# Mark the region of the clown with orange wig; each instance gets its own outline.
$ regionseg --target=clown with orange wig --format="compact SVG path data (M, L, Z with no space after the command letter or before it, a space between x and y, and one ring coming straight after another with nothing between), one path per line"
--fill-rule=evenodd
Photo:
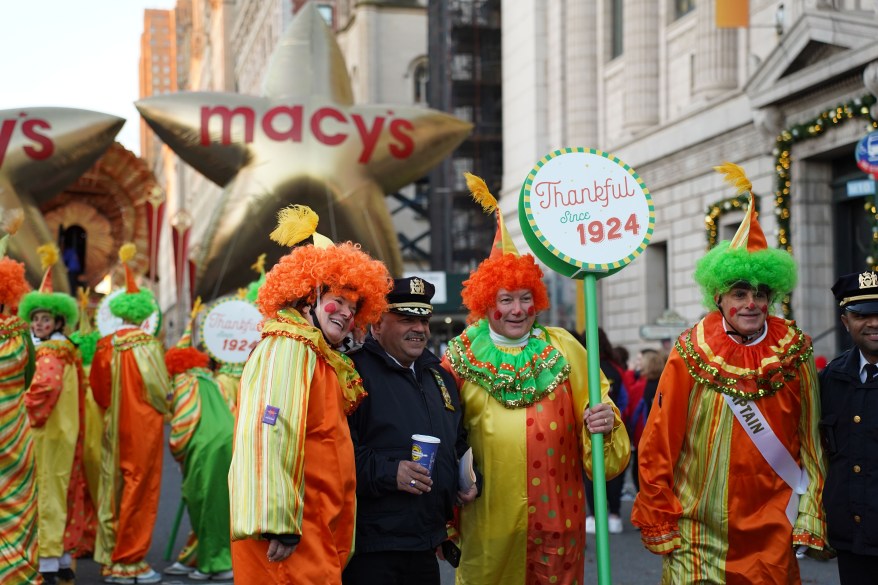
M531 255L519 256L509 237L496 202L481 179L467 173L468 186L487 212L497 209L498 229L491 255L465 280L462 295L471 323L463 333L450 341L442 364L457 377L464 414L464 423L475 459L482 467L485 483L481 497L461 510L459 526L462 556L456 583L471 585L566 584L583 583L585 535L585 508L583 470L591 474L591 432L605 434L605 467L608 480L625 470L630 452L628 436L618 410L608 396L609 384L601 374L601 403L588 408L587 352L567 330L536 324L537 315L550 306L542 271Z
M267 273L256 302L265 317L261 339L246 362L240 385L234 449L229 477L231 506L232 554L235 577L243 583L313 583L340 585L342 572L353 549L355 508L355 459L346 415L354 410L364 395L363 383L348 357L338 351L355 328L362 329L381 318L392 282L386 267L349 242L336 245L316 231L318 216L306 206L294 206L280 211L278 228L270 235L274 241L290 247L310 238L314 242L294 248Z
M25 279L25 265L5 256L10 235L16 233L25 216L19 209L3 213L3 229L6 233L0 239L0 426L3 430L0 437L0 502L0 583L35 583L40 579L38 565L36 476L33 439L24 402L24 392L31 382L34 372L34 350L28 325L16 313L21 297L31 289Z
M183 473L181 488L195 538L194 553L196 569L192 570L178 562L173 567L184 570L195 580L227 580L232 578L232 567L229 532L229 491L227 478L231 460L234 420L219 386L208 368L209 355L192 346L191 336L192 324L201 308L200 297L193 307L187 327L178 343L165 354L165 362L173 384L170 445L171 454L181 465Z

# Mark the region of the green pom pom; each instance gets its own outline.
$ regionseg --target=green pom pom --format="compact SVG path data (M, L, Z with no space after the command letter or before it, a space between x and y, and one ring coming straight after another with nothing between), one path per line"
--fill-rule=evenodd
M78 331L71 334L70 339L79 349L82 357L83 365L89 365L92 363L96 348L97 343L101 336L99 331L95 330L89 333L85 334Z

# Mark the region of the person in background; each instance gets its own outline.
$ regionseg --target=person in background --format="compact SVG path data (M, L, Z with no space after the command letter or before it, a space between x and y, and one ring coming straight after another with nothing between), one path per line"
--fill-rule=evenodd
M189 579L197 580L227 580L233 578L230 545L229 497L228 474L231 460L234 420L221 390L208 369L209 356L193 347L191 337L192 324L201 307L200 296L193 307L187 326L177 345L166 352L165 361L173 386L170 445L171 455L180 463L183 473L181 490L195 538L194 553L195 569L188 572ZM171 566L178 569L187 567L180 562ZM165 573L176 574L166 569Z
M127 288L109 301L111 314L123 320L123 328L98 340L89 378L94 398L98 405L106 411L98 510L98 528L94 559L101 564L105 583L159 583L162 577L145 561L152 542L152 534L158 511L164 440L164 416L169 413L168 397L172 390L164 359L164 350L160 341L138 326L158 309L154 297L148 289L140 289L128 264L137 252L134 244L127 243L120 248L119 257L125 268Z
M605 331L598 327L598 345L600 356L600 367L603 374L610 383L609 396L621 413L625 413L628 405L628 392L623 380L624 366L616 361L613 347ZM619 475L606 481L606 493L609 512L608 521L608 529L611 534L617 534L623 532L623 523L621 517L621 499L624 482L624 468ZM590 479L586 478L585 483L588 514L586 518L585 529L588 534L595 534L594 501L594 491L593 484Z
M700 287L704 304L715 309L679 337L662 374L638 450L640 489L633 506L632 523L640 528L642 543L652 552L663 556L662 583L793 584L801 583L795 549L800 546L820 550L825 546L822 494L824 479L824 461L818 433L819 397L810 339L791 321L768 315L773 302L793 290L797 265L785 250L768 248L757 218L750 183L739 166L728 163L717 168L741 193L749 192L750 206L733 240L721 242L697 263L694 278Z
M40 572L46 585L54 585L58 580L71 581L75 576L72 566L72 558L92 554L94 546L95 511L87 486L83 457L85 437L85 397L81 359L74 345L64 333L65 328L76 326L78 311L76 300L68 294L54 291L52 285L52 268L58 260L58 251L53 243L38 247L45 273L39 290L25 294L19 306L19 316L30 324L36 351L36 372L24 398L33 432L36 457L40 564Z
M23 212L17 209L3 212L2 218L4 235L0 239L0 426L3 430L0 437L0 503L0 583L36 583L40 581L38 543L36 477L33 439L24 402L24 392L30 385L35 369L33 344L28 324L17 316L17 310L21 297L31 289L25 278L25 265L6 256L9 238L17 232L23 221Z
M628 428L632 443L632 479L636 490L639 490L639 477L637 467L637 448L657 391L660 378L669 355L663 351L646 351L642 354L641 379L644 383L640 385L642 395L637 398L637 403L633 409L629 408L630 416Z
M457 378L468 439L485 478L481 496L460 510L461 562L456 574L458 585L515 585L583 582L585 535L583 470L591 474L591 433L603 433L606 478L619 476L629 459L629 441L618 410L609 398L609 384L601 374L601 403L589 405L587 352L578 340L564 329L536 324L537 315L550 306L542 271L531 255L520 256L510 239L498 209L498 229L492 251L463 284L462 298L471 324L459 336L450 340L442 364ZM488 211L497 210L497 203L482 180L467 173L467 182L475 198Z
M878 435L875 430L875 423L878 419L878 298L878 273L871 271L842 275L831 289L841 311L841 320L853 343L852 347L831 361L820 374L821 408L821 426L828 463L828 470L823 494L829 543L837 554L840 585L862 585L874 583L878 577L878 505L874 496L878 491Z
M394 280L394 289L387 295L387 310L373 327L362 348L349 354L363 379L367 395L357 410L348 418L357 462L357 499L356 551L343 575L345 585L368 585L374 583L440 585L440 575L435 553L447 538L446 523L452 520L455 502L469 503L477 496L477 484L465 491L458 491L458 460L468 449L457 388L453 377L441 367L439 359L427 349L430 332L431 300L436 287L418 276ZM429 435L441 439L432 472L412 460L412 436L416 434Z
M280 211L278 228L270 235L274 241L290 247L312 237L313 243L298 246L282 258L268 273L256 300L264 317L262 337L245 364L240 386L233 453L229 475L233 571L237 581L248 584L291 583L339 585L354 542L356 472L354 450L346 418L365 396L362 380L348 357L337 351L354 328L376 322L384 311L392 281L386 267L349 242L336 245L316 231L318 216L306 206L293 206Z

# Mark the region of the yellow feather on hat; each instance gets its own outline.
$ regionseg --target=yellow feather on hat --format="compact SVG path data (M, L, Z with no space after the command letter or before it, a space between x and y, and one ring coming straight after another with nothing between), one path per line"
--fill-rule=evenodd
M496 199L491 193L483 179L469 172L464 173L467 186L474 200L481 205L486 213L492 213L497 209L498 203Z
M724 175L724 181L736 188L738 194L752 191L752 185L743 168L731 162L726 162L721 165L714 167L714 170Z
M136 244L129 242L122 245L119 250L119 258L121 262L126 263L132 260L136 253Z
M10 235L15 235L20 228L24 221L24 212L20 209L16 208L3 213L4 219L2 229Z
M291 247L311 236L315 233L319 219L319 217L310 207L302 205L293 205L278 211L278 226L269 236L272 240L284 246Z
M56 245L52 243L48 243L38 247L36 251L40 257L42 269L45 270L57 263L59 256L59 251Z
M203 309L203 305L202 300L199 295L196 299L190 312L190 319L195 319L199 312Z

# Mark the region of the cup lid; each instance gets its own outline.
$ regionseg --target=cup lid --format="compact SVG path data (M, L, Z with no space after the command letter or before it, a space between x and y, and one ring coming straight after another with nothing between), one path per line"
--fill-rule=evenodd
M414 434L411 440L424 442L429 443L441 443L440 439L436 437L428 435Z

